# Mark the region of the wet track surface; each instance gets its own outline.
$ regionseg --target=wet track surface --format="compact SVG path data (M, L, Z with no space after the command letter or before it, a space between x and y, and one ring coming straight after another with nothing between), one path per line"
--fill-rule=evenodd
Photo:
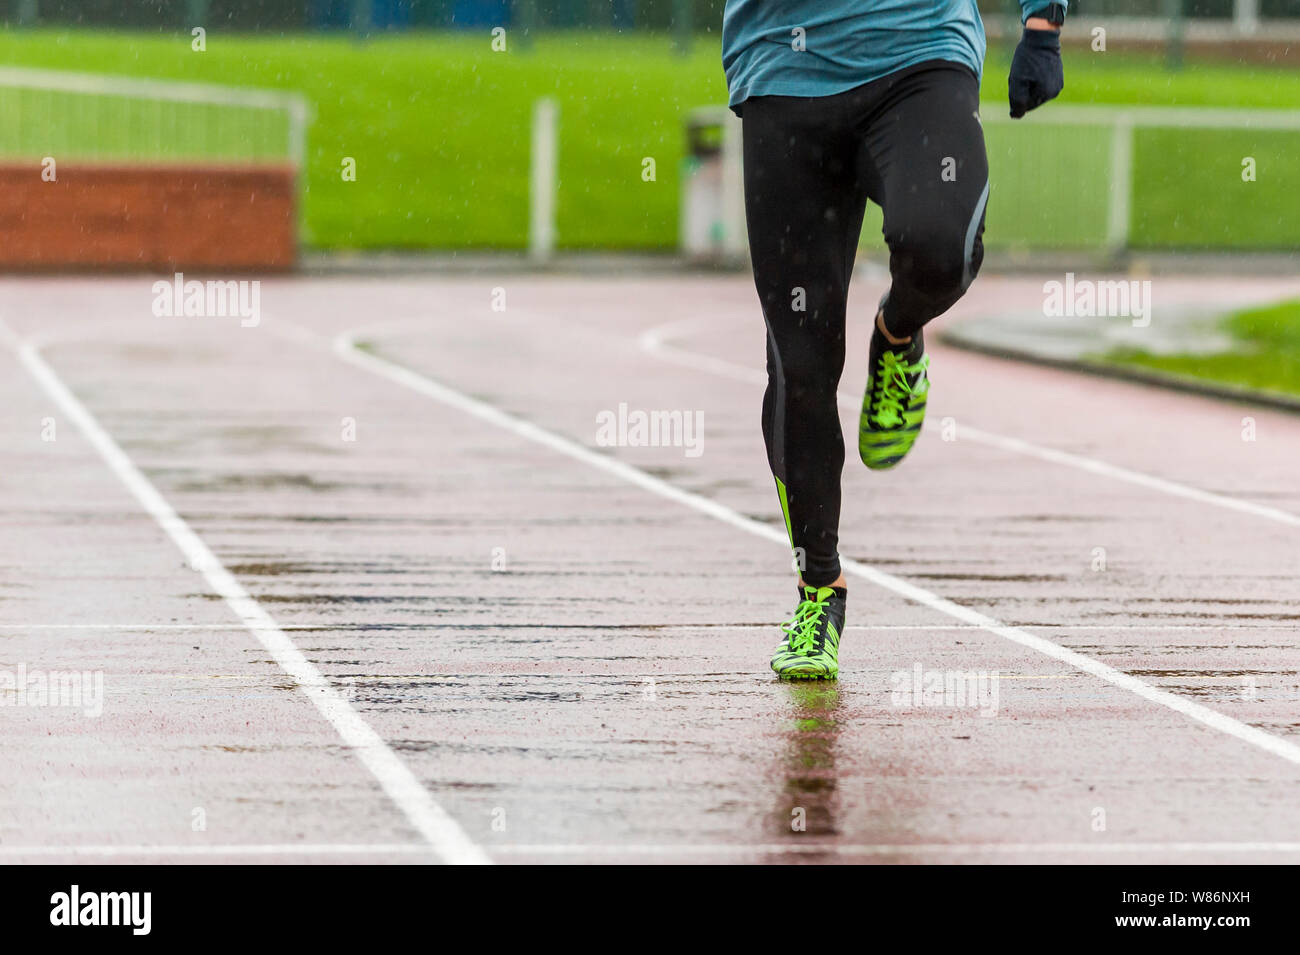
M259 327L225 318L154 318L149 278L0 282L4 322L39 355L258 604L382 739L468 837L497 861L1295 861L1300 855L1296 760L866 579L852 578L839 685L783 686L765 668L794 595L787 551L760 531L781 531L758 426L763 339L752 286L742 277L581 281L520 277L493 279L264 281ZM842 392L849 445L841 545L846 556L1291 744L1300 745L1300 651L1296 641L1300 418L932 347L934 386L925 436L896 472L869 474L851 454L869 311L880 285L859 281ZM103 671L103 715L32 704L0 709L10 766L0 787L0 852L7 861L39 861L115 845L118 860L436 861L443 856L348 746L7 347L1 351L0 669ZM620 408L703 412L699 455L680 447L599 447L596 420ZM1157 293L1190 301L1242 304L1300 290L1300 283L1159 279ZM996 698L959 706L898 691L917 673L996 675ZM982 279L946 321L1041 300L1041 280ZM693 496L689 505L538 439L541 433L633 467ZM352 331L363 352L440 383L436 395L339 356L334 340ZM1124 477L1136 473L1210 495L1186 496Z

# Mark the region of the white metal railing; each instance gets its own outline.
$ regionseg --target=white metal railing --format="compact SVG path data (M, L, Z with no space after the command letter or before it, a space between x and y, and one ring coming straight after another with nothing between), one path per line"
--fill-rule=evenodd
M1028 131L1045 127L1075 127L1108 130L1110 139L1106 153L1106 195L1104 248L1111 253L1124 252L1129 243L1134 177L1134 144L1136 129L1145 128L1276 130L1300 132L1300 110L1210 108L1206 107L1112 106L1049 103L1020 120L1011 120L1004 103L983 102L980 120L987 127L1001 127ZM689 118L717 123L723 127L721 224L725 254L743 254L746 245L740 163L740 122L724 107L707 107L691 111Z
M1020 120L1012 120L1001 108L981 113L982 123L991 124L1025 123L1035 125L1110 127L1111 133L1109 156L1106 246L1112 252L1122 251L1128 246L1133 175L1133 147L1135 131L1140 127L1155 128L1277 130L1300 131L1300 110L1214 108L1208 107L1102 106L1049 103Z
M300 169L306 160L307 132L312 113L308 100L302 95L292 92L166 80L142 79L21 67L0 67L0 89L26 90L123 100L133 99L144 102L235 107L242 109L283 113L286 121L287 158ZM13 134L5 131L5 123L24 121L21 115L6 116L0 111L0 136Z

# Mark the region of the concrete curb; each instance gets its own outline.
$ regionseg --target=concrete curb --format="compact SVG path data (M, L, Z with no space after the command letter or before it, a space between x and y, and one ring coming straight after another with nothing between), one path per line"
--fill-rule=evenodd
M1273 392L1256 391L1245 388L1144 369L1110 365L1082 359L1075 360L1044 356L1029 350L987 345L957 331L950 330L939 333L938 340L943 344L963 350L1001 359L1024 362L1057 369L1163 388L1199 396L1300 414L1300 398Z
M674 251L565 251L542 263L520 251L464 250L371 250L345 251L308 248L300 251L297 273L310 276L346 275L487 274L491 273L620 275L651 274L748 274L748 260L707 262L693 261ZM1232 252L1129 251L1118 256L1097 250L1082 251L1054 250L1035 252L987 249L981 275L1057 275L1068 271L1103 270L1125 273L1134 278L1161 275L1203 275L1208 273L1269 276L1296 274L1298 259L1293 252ZM888 275L888 253L880 249L862 249L857 256L857 268L869 274Z

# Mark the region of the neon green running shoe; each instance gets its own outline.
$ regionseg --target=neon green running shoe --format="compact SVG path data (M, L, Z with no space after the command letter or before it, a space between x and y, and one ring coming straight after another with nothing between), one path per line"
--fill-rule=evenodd
M922 334L919 330L907 345L893 347L878 329L873 332L870 349L870 365L860 421L859 448L861 459L869 469L880 470L893 467L910 451L920 432L925 414L929 384L928 374L929 356L925 354Z
M771 666L781 679L836 679L838 675L838 646L845 619L846 589L808 586L803 588L800 594L801 600L792 619L782 627L787 637L772 655Z

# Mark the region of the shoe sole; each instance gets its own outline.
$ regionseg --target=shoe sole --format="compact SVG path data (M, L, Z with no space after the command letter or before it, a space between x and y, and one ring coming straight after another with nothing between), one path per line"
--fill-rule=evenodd
M838 664L828 672L821 672L809 670L777 670L773 667L773 671L779 679L798 680L836 679L838 675Z
M838 676L838 671L828 674L812 673L777 673L777 677L782 680L837 680Z

